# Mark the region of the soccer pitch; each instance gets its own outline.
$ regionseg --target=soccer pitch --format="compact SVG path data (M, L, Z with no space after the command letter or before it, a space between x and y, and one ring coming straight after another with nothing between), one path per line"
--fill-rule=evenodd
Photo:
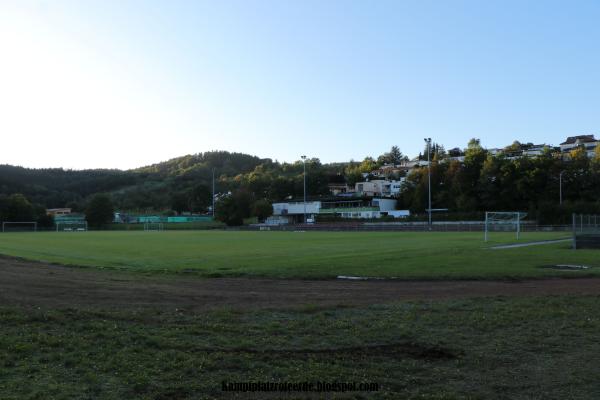
M229 276L256 276L282 278L334 278L339 275L371 277L394 277L402 279L483 279L597 275L600 268L597 251L587 250L571 251L569 242L496 250L488 248L501 243L516 243L513 233L492 233L490 242L484 244L482 233L430 232L275 232L201 231L133 232L104 231L100 232L70 233L41 232L35 233L10 233L0 235L0 254L68 265L106 268L147 273L189 273L206 277ZM519 243L563 238L569 235L563 232L547 233L524 233ZM575 264L593 267L583 271L565 271L543 268L555 264Z

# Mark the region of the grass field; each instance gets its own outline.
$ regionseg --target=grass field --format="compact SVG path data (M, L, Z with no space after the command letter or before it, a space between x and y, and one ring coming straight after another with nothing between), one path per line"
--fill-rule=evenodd
M498 250L489 246L515 242L512 234L493 234L493 242L483 243L480 233L417 233L176 231L170 232L0 233L0 254L73 265L105 268L101 271L61 268L84 276L85 289L52 279L58 268L42 270L40 263L32 265L37 293L56 284L54 295L71 290L70 301L54 308L44 301L25 300L32 287L14 280L18 301L0 303L0 399L121 399L306 398L305 393L269 396L222 392L222 382L376 382L379 391L328 395L324 398L452 400L456 399L597 399L600 389L599 297L590 295L536 296L529 295L474 298L392 302L387 304L364 305L304 303L293 307L267 308L220 307L203 311L163 305L166 293L150 282L150 290L156 290L157 301L143 306L124 302L115 307L79 302L78 298L94 295L114 298L115 291L100 291L106 284L136 293L128 281L190 281L186 278L172 278L175 273L206 277L229 276L260 276L280 278L329 278L341 275L397 277L407 279L480 279L599 275L600 252L591 250L571 251L569 242ZM589 271L571 272L540 268L553 264L583 264L593 266ZM559 233L525 233L521 242L557 239L566 235ZM249 283L241 288L249 299L256 288ZM201 304L210 294L193 292ZM106 277L106 282L91 281L90 274ZM213 293L219 301L226 293ZM346 282L317 282L321 284L342 284ZM492 282L468 282L483 285ZM285 281L306 284L315 282ZM3 259L7 265L15 260ZM375 282L354 282L361 285Z
M599 333L600 327L600 304L597 297L583 297L504 298L433 302L413 302L357 308L320 309L308 306L301 310L240 312L233 310L223 310L193 315L183 312L65 310L24 309L0 307L0 398L5 399L159 399L266 398L257 393L252 397L221 392L221 382L267 381L272 382L334 381L343 382L375 382L380 386L377 393L353 393L344 398L415 399L597 399L600 392ZM297 394L275 398L307 398Z
M291 278L331 278L340 275L395 277L406 279L471 279L598 275L600 268L591 268L586 271L560 271L541 267L557 264L583 264L595 267L600 267L598 252L593 250L571 250L569 242L509 249L493 250L487 248L496 244L514 242L514 234L496 233L492 235L493 242L483 243L482 233L396 232L281 232L182 231L178 232L142 232L22 233L0 234L0 254L71 265L98 267L149 273L163 272L190 273L211 277L222 276L257 276ZM566 236L564 232L551 233L524 233L521 242L554 239Z

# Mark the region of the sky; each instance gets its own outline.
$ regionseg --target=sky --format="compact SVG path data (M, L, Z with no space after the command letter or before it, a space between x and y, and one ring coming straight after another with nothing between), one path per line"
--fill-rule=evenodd
M380 155L396 144L410 158L422 151L426 136L448 148L465 147L470 138L479 138L485 147L501 147L516 141L558 145L568 136L600 133L600 1L401 1L337 1L333 0L263 1L91 0L61 1L0 0L0 163L29 167L98 168L134 168L179 156L214 150L236 151L293 163L303 155L326 162L356 160Z

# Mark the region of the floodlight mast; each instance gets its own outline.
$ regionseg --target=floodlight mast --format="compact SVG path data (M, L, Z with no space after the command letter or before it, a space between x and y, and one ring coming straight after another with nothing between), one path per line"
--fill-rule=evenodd
M431 148L431 138L425 138L424 140L427 144L427 150L428 172L428 222L429 230L433 229L432 228L432 223L431 190L431 164L430 160Z
M488 212L485 212L485 218L484 235L484 241L487 242L488 240Z
M301 157L303 161L303 183L304 191L303 199L304 213L303 217L304 221L302 221L306 224L307 223L306 210L306 155L302 155Z
M564 170L559 172L559 204L562 205L563 201L562 181L562 177L565 171Z
M213 222L215 219L215 169L213 166L212 173L212 216Z

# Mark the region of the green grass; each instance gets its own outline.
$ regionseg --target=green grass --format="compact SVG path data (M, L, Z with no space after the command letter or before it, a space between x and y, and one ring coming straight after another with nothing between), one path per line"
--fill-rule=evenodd
M329 278L341 275L396 277L407 279L468 279L598 275L600 268L600 252L593 250L571 250L569 242L511 249L491 250L487 247L494 244L514 242L514 234L496 233L492 235L494 242L484 244L481 233L450 233L428 232L406 233L376 232L279 232L179 231L167 232L9 233L0 235L0 253L30 259L73 265L111 268L139 272L153 272L194 273L204 276L260 276L290 278ZM583 264L595 267L587 271L569 272L540 268L552 264ZM565 233L525 233L521 242L563 238Z
M163 311L53 310L0 307L0 395L2 399L190 399L235 398L232 393L221 393L221 382L266 381L272 382L335 381L377 382L381 389L376 394L354 393L351 398L417 399L597 399L600 392L600 340L600 297L565 297L502 298L431 302L410 302L361 308L320 309L310 306L294 311L236 311L220 310L196 315L180 310ZM259 393L250 398L263 398Z

